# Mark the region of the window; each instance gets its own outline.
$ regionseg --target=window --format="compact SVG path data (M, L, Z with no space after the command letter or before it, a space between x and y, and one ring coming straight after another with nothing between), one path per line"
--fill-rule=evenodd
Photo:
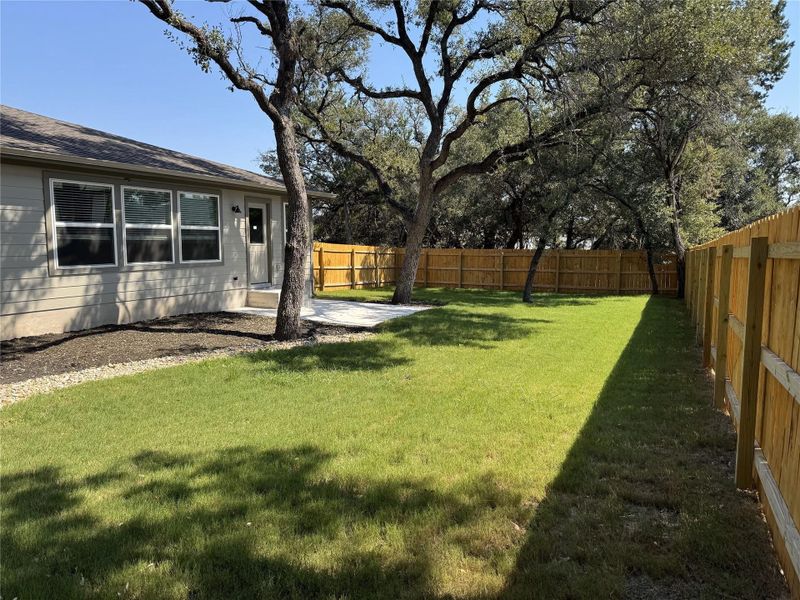
M248 210L249 234L249 244L264 244L264 230L263 217L264 209L257 207L249 207Z
M181 239L181 262L221 261L219 207L219 197L214 195L184 192L179 192L180 227Z
M117 265L113 185L52 179L51 184L51 195L54 219L54 245L56 266L60 268L75 268L89 266L113 266Z
M143 188L122 187L123 202L124 234L126 263L130 264L145 263L173 263L172 195L171 191Z

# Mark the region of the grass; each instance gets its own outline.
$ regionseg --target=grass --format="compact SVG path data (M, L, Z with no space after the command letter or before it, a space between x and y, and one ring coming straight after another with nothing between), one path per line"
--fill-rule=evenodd
M786 593L755 498L735 491L731 476L735 440L726 417L709 408L709 393L682 304L666 298L540 295L534 305L522 305L511 293L425 290L417 298L448 302L445 306L386 324L377 336L361 342L262 353L205 362L80 386L23 402L0 412L2 443L2 595L7 598L486 598L777 598ZM357 292L361 299L385 298L387 291Z

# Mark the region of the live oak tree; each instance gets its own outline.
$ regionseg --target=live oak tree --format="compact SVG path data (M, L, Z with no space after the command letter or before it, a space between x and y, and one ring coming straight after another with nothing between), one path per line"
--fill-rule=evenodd
M759 106L732 124L729 133L720 145L722 149L721 158L723 172L720 183L720 193L715 202L720 218L721 226L728 230L735 230L763 217L773 214L800 200L800 117L782 113L771 114Z
M285 266L278 310L275 336L283 341L300 336L300 311L305 293L306 263L311 243L309 218L310 210L306 187L298 157L298 143L295 131L296 88L300 74L301 50L305 20L291 11L288 2L279 0L250 0L247 4L249 11L229 17L230 30L220 25L211 26L194 23L175 8L170 0L139 0L154 16L185 37L178 40L188 39L188 45L184 46L200 68L207 72L216 65L231 87L249 93L272 124L276 141L276 154L288 198L288 232L285 250ZM259 36L251 48L245 47L242 26L252 27ZM260 59L261 44L267 47L273 64L264 68Z
M615 88L615 73L596 56L592 66L576 62L582 33L600 20L608 4L606 0L583 1L523 2L495 0L354 3L348 1L320 0L318 18L325 26L326 36L317 39L318 58L313 62L321 74L315 85L305 86L300 110L308 122L308 139L324 143L370 172L386 202L403 215L407 230L406 251L392 302L409 303L422 246L436 200L461 178L490 172L500 164L524 159L531 150L558 143L565 134L600 112ZM468 134L495 111L512 105L527 113L531 108L535 114L523 136L501 135L486 154L471 157L465 162L454 162L450 153ZM414 162L413 184L415 191L411 198L403 198L403 188L397 186L397 167L385 154L380 115L388 112L393 118L405 113L411 134L402 160ZM410 85L400 81L387 87L374 84L363 65L371 42L383 44L404 60L411 75ZM350 52L339 51L337 47L346 40ZM376 123L373 129L363 127L365 122Z
M679 6L665 2L631 4L635 13L634 19L641 24L632 36L623 40L641 60L643 72L641 91L632 100L630 105L639 139L649 148L654 162L659 165L666 188L665 203L669 209L668 222L677 259L678 296L682 298L684 289L686 240L681 226L684 208L682 198L687 152L692 141L705 136L735 116L742 108L758 101L786 69L789 45L784 38L788 23L783 18L783 1L773 4L772 0L753 0L746 2L734 2L730 0L688 0Z
M508 168L503 181L509 197L526 209L530 219L528 230L537 240L529 265L522 296L523 302L531 302L533 298L534 282L541 257L548 245L557 246L559 234L563 230L570 216L569 208L581 190L592 176L597 162L609 140L602 136L598 139L588 139L588 131L581 135L574 135L571 143L555 146L535 152L527 161L515 164Z

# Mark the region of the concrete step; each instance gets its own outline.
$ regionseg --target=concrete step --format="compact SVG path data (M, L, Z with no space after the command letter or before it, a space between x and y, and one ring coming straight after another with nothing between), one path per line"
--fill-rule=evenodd
M280 293L280 289L250 289L247 294L246 305L253 308L277 308L279 303Z

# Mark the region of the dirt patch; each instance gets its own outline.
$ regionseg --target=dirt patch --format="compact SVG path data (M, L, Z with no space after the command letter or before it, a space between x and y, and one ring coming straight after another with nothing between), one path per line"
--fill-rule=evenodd
M219 312L177 316L123 325L104 326L77 332L21 338L0 343L0 384L5 384L110 365L175 356L183 356L221 350L250 349L274 343L275 319L256 315ZM360 329L303 322L303 338L352 333Z

